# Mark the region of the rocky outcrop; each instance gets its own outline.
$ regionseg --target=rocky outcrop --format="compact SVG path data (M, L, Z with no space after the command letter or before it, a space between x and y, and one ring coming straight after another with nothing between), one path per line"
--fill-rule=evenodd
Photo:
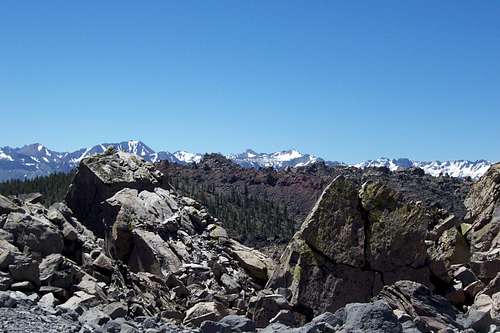
M327 187L300 230L285 250L280 263L268 284L270 288L287 287L292 291L291 304L309 315L313 313L318 314L324 311L334 311L350 302L361 302L366 301L380 290L384 284L389 284L402 279L412 279L429 285L430 271L427 262L425 238L432 219L429 212L420 204L405 201L400 194L383 183L369 182L361 186L355 179L339 176Z
M482 176L478 182L473 185L465 203L469 211L466 220L471 226L467 231L466 236L470 243L472 252L471 265L473 269L480 278L488 280L493 279L500 270L500 164L495 164Z
M404 189L382 177L377 180L350 172L338 177L327 187L299 230L283 252L278 266L261 252L232 240L221 223L198 202L182 195L168 185L158 186L159 175L148 162L109 150L106 154L83 160L65 204L57 203L48 208L41 205L39 195L17 196L13 199L0 197L0 329L11 329L15 311L30 315L19 317L21 327L39 327L52 332L43 323L43 316L50 316L54 329L78 332L106 331L111 332L175 332L188 327L200 327L199 332L412 332L452 331L463 332L493 332L500 327L500 276L498 272L497 211L498 206L497 171L490 171L476 184L468 199L470 212L464 222L462 215L410 199Z
M130 319L126 329L159 328L162 324L159 318L198 327L204 320L217 320L230 313L245 313L249 299L265 284L273 264L265 255L230 239L221 224L196 201L180 195L170 187L160 188L157 181L159 175L152 165L130 155L111 151L104 154L83 160L67 196L67 204L57 203L47 209L36 200L13 200L0 196L0 290L24 291L34 296L30 308L35 304L48 313L67 314L77 321L77 327L98 330L107 325L124 328L124 324L115 322L124 317ZM146 324L134 320L145 316L153 317Z
M147 190L152 190L158 185L158 181L160 174L154 171L153 165L146 163L135 155L109 149L103 154L83 159L79 164L76 175L70 187L66 197L66 202L68 206L73 212L76 218L81 221L92 230L98 237L102 237L104 232L104 227L101 222L102 218L99 204L103 201L111 197L117 192L125 188Z

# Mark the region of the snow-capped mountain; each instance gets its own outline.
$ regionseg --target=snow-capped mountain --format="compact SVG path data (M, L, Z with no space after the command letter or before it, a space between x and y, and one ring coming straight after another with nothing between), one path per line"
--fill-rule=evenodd
M45 175L56 172L68 172L75 168L83 158L104 152L109 147L113 147L118 150L138 155L150 162L156 162L162 160L166 160L173 163L185 164L200 161L203 155L179 151L172 153L164 151L156 152L141 141L131 140L118 143L104 143L87 148L83 148L73 152L56 152L48 149L41 144L37 143L18 148L4 147L0 148L0 180L32 178Z
M4 147L0 148L0 180L32 178L37 176L41 176L56 172L68 172L76 167L83 158L104 152L108 147L113 147L121 151L135 154L151 162L157 162L163 160L180 164L198 163L203 159L203 154L180 151L172 153L165 151L156 152L141 141L131 140L118 143L104 143L87 148L83 148L73 152L59 152L53 151L38 143L28 145L18 148ZM434 176L447 174L454 177L465 177L469 176L475 179L483 175L492 163L484 160L474 161L459 160L442 162L438 161L426 162L414 161L407 159L395 159L381 158L374 160L370 160L353 165L358 168L377 167L387 167L393 171L413 167L420 167L427 173ZM245 168L264 168L271 167L277 169L306 166L318 162L323 162L329 165L346 165L340 162L327 161L313 155L302 153L296 150L287 150L270 153L259 153L249 149L244 152L226 155L227 158Z
M435 176L444 175L446 174L453 177L469 177L476 179L483 175L493 163L485 160L471 161L466 160L438 161L425 162L421 161L414 161L404 158L398 159L380 158L375 160L370 160L353 165L360 168L375 167L386 167L393 171L399 170L412 167L417 167L423 169L428 174Z
M289 150L271 153L258 153L248 148L244 153L226 155L229 159L243 167L249 168L260 167L270 167L278 169L289 167L300 167L324 160L313 155L305 154L301 153L296 150Z

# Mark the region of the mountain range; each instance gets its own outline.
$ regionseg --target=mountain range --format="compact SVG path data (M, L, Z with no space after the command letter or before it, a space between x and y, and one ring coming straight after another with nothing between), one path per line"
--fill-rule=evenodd
M49 149L42 144L36 143L17 148L7 146L0 148L0 180L32 178L38 176L42 176L56 172L68 172L75 168L83 158L104 152L108 147L114 147L119 150L135 154L151 162L157 162L163 160L179 164L199 163L203 157L203 154L179 151L173 153L165 151L156 152L141 141L130 140L118 143L104 143L88 148L84 148L71 152L57 152ZM352 165L359 168L374 167L388 167L391 171L413 167L420 167L427 173L437 177L441 174L447 174L453 177L471 177L476 179L485 173L492 163L486 160L470 161L466 160L438 161L421 162L403 158L396 159L380 158L375 160L370 160ZM242 153L228 154L226 157L244 168L254 168L269 167L277 169L283 169L289 167L302 167L318 162L323 162L330 166L344 165L348 167L348 164L336 161L329 161L313 155L302 153L296 150L287 150L270 153L258 153L249 149Z

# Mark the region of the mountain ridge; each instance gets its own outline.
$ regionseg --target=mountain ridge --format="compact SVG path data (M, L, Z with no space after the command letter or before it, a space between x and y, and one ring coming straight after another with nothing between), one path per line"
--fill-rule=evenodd
M83 158L104 152L109 146L121 151L135 154L151 162L166 161L179 164L199 163L205 154L193 153L182 150L171 152L154 150L141 141L137 140L129 140L116 143L104 143L70 152L58 152L49 149L41 143L35 143L16 148L6 146L0 148L0 180L31 178L57 172L68 172L75 168ZM405 158L390 159L385 157L369 160L354 164L348 164L337 161L329 161L311 154L302 153L295 149L285 150L269 153L260 153L248 148L245 152L222 155L235 163L246 168L266 168L283 169L291 167L302 167L321 162L329 166L352 166L360 168L375 167L386 167L393 171L408 168L417 167L422 169L427 173L434 176L447 174L454 177L469 177L476 179L485 173L492 163L484 160L417 161Z

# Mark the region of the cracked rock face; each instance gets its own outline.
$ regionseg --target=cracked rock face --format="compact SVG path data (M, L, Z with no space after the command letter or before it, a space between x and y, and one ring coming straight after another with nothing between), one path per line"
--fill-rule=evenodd
M104 229L100 222L101 216L100 203L109 198L119 191L124 188L148 190L152 190L158 185L160 176L159 172L154 171L154 166L134 155L110 150L104 154L83 159L80 164L74 179L70 187L65 200L68 206L73 212L76 218L93 230L97 237L103 237Z
M339 176L327 187L299 231L288 246L267 286L271 288L285 287L292 290L291 304L309 315L329 311L334 311L350 302L363 302L373 296L385 285L403 279L409 279L429 285L429 269L427 265L425 238L432 219L426 209L417 203L404 201L398 193L383 183L370 182L360 186L356 180Z
M500 164L494 164L478 182L474 184L470 192L465 201L465 204L469 211L466 217L467 221L472 225L466 236L471 243L472 261L477 262L488 262L495 266L497 271L500 270L500 251L498 250L500 246ZM491 272L487 277L492 278L496 272Z

